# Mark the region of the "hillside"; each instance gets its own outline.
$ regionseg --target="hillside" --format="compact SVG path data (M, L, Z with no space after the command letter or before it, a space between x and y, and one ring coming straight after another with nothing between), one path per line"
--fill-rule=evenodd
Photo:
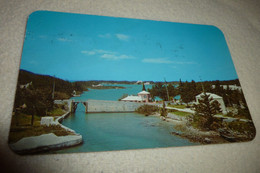
M18 112L28 114L30 115L35 113L40 116L44 116L49 112L53 110L54 106L53 104L53 100L58 99L67 99L71 97L74 90L79 94L86 90L80 83L69 82L64 80L46 75L35 74L31 72L24 70L20 70L17 87L15 100L14 107L14 112ZM53 87L55 92L53 93Z
M18 79L18 86L25 85L30 83L33 85L31 85L34 89L38 89L42 90L42 89L51 91L52 93L54 82L55 84L55 90L54 99L65 99L70 98L73 91L73 90L77 91L77 94L82 93L82 92L87 90L81 83L73 82L66 81L58 78L47 75L41 75L37 74L24 70L20 70L19 76Z

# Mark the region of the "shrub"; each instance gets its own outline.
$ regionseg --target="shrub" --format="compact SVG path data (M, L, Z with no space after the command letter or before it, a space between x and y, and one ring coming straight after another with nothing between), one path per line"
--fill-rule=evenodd
M215 131L222 127L222 120L214 117L213 116L212 123L209 123L207 117L205 117L200 115L194 114L196 115L190 115L188 118L189 122L190 121L188 125L192 125L193 127L198 128L202 130L215 130Z
M153 114L154 114L154 113L159 111L159 108L157 106L147 105L143 105L141 106L137 109L136 110L137 113L139 113L143 114L147 116Z

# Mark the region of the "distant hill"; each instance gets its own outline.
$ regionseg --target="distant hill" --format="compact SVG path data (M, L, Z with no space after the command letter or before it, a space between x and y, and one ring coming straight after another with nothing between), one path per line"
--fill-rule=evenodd
M58 99L63 99L71 97L71 94L74 90L78 92L76 93L80 93L87 90L81 83L75 82L71 82L67 81L54 77L47 75L43 75L37 74L24 70L21 69L19 73L18 82L18 86L25 85L29 83L32 83L32 87L36 89L43 89L51 91L53 90L53 86L55 82L55 98Z

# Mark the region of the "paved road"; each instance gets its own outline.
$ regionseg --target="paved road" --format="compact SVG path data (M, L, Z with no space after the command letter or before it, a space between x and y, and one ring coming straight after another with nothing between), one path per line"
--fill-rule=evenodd
M221 115L216 115L213 117L221 118L225 119L223 121L227 122L238 121L236 120L247 122L252 122L252 120L246 119L242 119L238 118L228 117Z
M192 113L192 114L196 112L188 108L181 109L177 108L170 107L166 107L166 109L168 109L180 111L185 112Z
M242 119L238 118L228 117L221 115L214 115L214 117L221 118L225 119L222 121L228 122L237 121L237 120L245 122L252 122L252 120L246 119ZM168 109L180 111L185 112L192 113L192 114L196 112L188 108L181 109L177 108L170 107L166 107L166 109Z

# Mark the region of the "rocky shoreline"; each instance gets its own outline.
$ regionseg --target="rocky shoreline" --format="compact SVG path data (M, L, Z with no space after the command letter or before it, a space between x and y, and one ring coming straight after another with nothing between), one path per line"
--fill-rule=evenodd
M173 135L179 136L183 138L185 138L192 142L196 143L205 144L212 144L223 143L227 143L230 142L224 139L224 138L220 136L220 134L214 131L202 131L186 125L186 121L185 118L177 116L172 116L168 114L169 115L165 118L166 117L161 117L159 113L157 113L152 116L157 116L161 118L162 120L173 124L173 131L170 133Z

